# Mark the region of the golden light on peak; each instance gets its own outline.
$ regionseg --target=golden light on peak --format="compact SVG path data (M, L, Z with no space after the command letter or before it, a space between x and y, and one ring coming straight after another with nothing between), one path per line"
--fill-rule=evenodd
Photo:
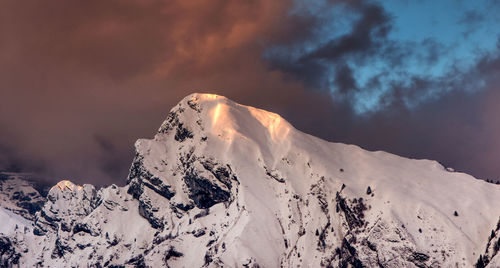
M213 110L212 117L212 125L214 126L216 125L218 120L220 116L222 106L221 102L220 104L219 102Z
M249 109L251 113L263 126L267 128L272 140L275 141L285 138L288 134L290 130L290 126L284 124L282 118L277 114L250 107Z
M62 191L66 190L67 189L72 191L76 189L79 190L81 190L83 187L75 184L68 180L63 180L59 182L58 182L55 187L57 187Z
M219 95L215 94L202 94L202 96L206 99L215 99L219 97Z

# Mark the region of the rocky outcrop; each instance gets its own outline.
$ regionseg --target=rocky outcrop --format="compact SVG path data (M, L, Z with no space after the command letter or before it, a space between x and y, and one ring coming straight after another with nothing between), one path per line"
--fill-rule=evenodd
M60 229L67 232L68 231L75 228L78 230L77 224L77 219L89 215L98 205L99 207L101 201L94 186L90 185L79 186L67 181L61 181L55 186L51 188L47 196L47 200L41 210L37 212L34 221L34 234L39 235L45 235L49 230L56 231Z
M475 264L475 268L480 268L487 267L490 262L498 253L500 249L500 218L499 220L495 227L491 231L491 233L486 244L485 250L484 253L480 254Z
M33 220L37 212L41 210L45 202L45 199L43 195L43 186L38 185L33 181L29 180L29 174L4 173L0 172L0 200L3 200L3 207L9 209L29 220Z
M16 249L13 243L9 237L4 236L0 236L0 267L14 267L19 265L19 260L21 256L21 255Z

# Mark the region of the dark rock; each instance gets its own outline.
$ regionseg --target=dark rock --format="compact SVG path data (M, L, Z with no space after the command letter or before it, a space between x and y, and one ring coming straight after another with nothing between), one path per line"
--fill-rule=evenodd
M338 257L339 261L338 267L346 268L349 267L360 268L365 267L362 262L358 259L356 250L350 243L346 238L344 238L341 247L336 249L335 254Z
M153 191L166 198L169 200L175 195L175 192L169 190L171 189L170 185L163 185L163 183L162 183L156 187L146 182L143 182L144 186L145 186L153 190Z
M127 180L127 184L129 184L132 179L137 178L141 178L141 176L145 170L143 166L143 156L139 155L141 154L136 153L129 171L129 174Z
M189 190L189 196L194 202L197 207L202 209L210 207L218 203L225 202L230 199L230 192L222 189L220 187L209 180L203 177L199 176L196 172L192 171L187 173L184 177L184 180Z
M125 263L128 264L133 265L137 268L144 268L146 267L144 259L144 256L141 254L137 256L132 258Z
M175 250L175 249L172 245L167 252L164 259L166 264L169 259L174 258L182 257L184 254Z
M336 197L337 207L337 211L342 211L344 214L349 227L351 230L355 228L362 227L364 224L364 214L363 212L367 209L363 202L362 198L358 199L359 201L352 209L349 207L345 199L341 196L339 192L337 192Z
M143 188L142 185L137 182L133 182L129 184L129 187L127 191L128 194L132 195L135 199L139 199L143 192Z
M162 180L154 176L144 167L143 162L143 156L136 154L131 167L127 181L128 187L127 193L131 194L134 198L139 200L144 190L144 185L162 196L168 199L172 198L176 193L170 190L170 185L165 185Z
M207 251L204 258L205 262L204 266L208 266L213 260L212 255L211 253Z
M150 223L153 228L158 229L163 229L164 225L163 221L154 216L151 205L146 203L141 200L139 200L139 214L146 219Z
M99 234L95 232L85 223L76 223L73 228L73 233L76 234L82 232L89 234L92 236L98 236Z
M119 242L119 241L116 237L111 241L107 241L108 243L108 248L111 247L112 247L118 244Z
M184 140L193 138L193 133L189 130L187 128L183 127L183 123L179 123L177 127L176 133L174 137L176 141L183 142Z
M31 199L31 198L23 193L24 192L15 191L17 192L14 192L11 198L11 200L30 201Z
M487 266L488 262L487 258L485 257L484 259L482 255L480 255L475 265L475 268L485 268Z
M56 217L52 217L46 214L46 213L43 209L40 214L42 218L46 220L47 222L52 223L60 222L61 220L61 219Z
M237 181L236 177L232 172L229 166L225 167L213 162L212 160L208 160L201 162L201 163L206 170L213 174L216 179L225 185L229 189L233 188L232 187L232 180Z
M206 216L209 214L209 210L208 208L203 210L202 211L194 216L194 220L195 219Z
M91 244L89 243L85 244L81 244L79 243L75 245L81 250L85 249L86 248L91 246Z
M193 207L194 209L194 205L190 203L191 204L187 204L177 203L175 206L175 207L180 209L184 211L187 211L192 209Z
M369 249L373 251L377 251L377 249L376 245L367 240L365 240L366 244Z
M4 236L0 236L0 267L13 267L13 266L18 264L21 256L21 254L17 252L13 243L8 237Z
M201 108L197 102L196 98L191 100L190 99L187 103L189 107L199 113L201 112Z
M326 243L325 238L326 240L327 231L331 224L329 218L328 221L325 227L323 228L322 229L321 233L319 233L319 236L317 246L318 246L320 250L324 251L326 248Z
M44 202L42 201L33 201L35 202L29 201L22 201L17 203L16 204L16 205L27 210L29 214L34 215L43 208L44 204Z
M203 229L199 229L193 232L193 236L198 237L200 237L206 234L205 230Z
M162 181L157 177L151 176L147 179L151 182L152 185L157 186L161 185L162 183Z
M35 228L33 230L33 234L37 236L42 236L46 234L46 231L42 229L37 226L35 226Z
M412 262L416 261L420 262L424 262L430 259L430 257L426 254L417 252L413 252L410 258L410 259Z
M9 179L10 177L8 174L0 173L0 181L5 181Z
M162 134L166 133L171 130L176 126L179 124L179 119L177 113L173 112L170 112L167 116L166 120L165 121L162 125L158 131L158 133Z
M281 183L284 183L285 181L285 179L280 177L279 175L270 170L266 167L264 167L265 171L266 171L266 175L275 180Z
M60 226L61 226L61 230L66 232L70 232L71 230L71 226L67 223L66 222L62 222Z
M58 221L60 223L61 219L47 215L45 211L41 210L36 216L35 221L35 229L39 228L39 229L43 231L43 235L49 228L55 231L57 231L59 227Z
M164 236L157 236L153 239L153 243L156 245L163 243L164 241L176 238L176 236L169 234L168 234Z
M62 243L60 239L58 238L57 237L53 251L51 255L51 258L56 259L54 258L59 258L63 257L66 252L72 253L73 252L71 248L68 246Z

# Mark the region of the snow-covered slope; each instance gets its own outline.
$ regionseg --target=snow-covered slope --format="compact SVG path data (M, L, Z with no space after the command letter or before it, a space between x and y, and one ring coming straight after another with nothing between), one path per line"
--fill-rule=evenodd
M77 186L67 181L60 182L50 190L45 204L33 219L16 217L16 210L2 204L0 212L2 224L0 242L1 260L8 264L14 260L22 266L43 265L53 267L120 266L225 267L473 267L479 260L479 266L500 267L500 257L496 256L499 246L500 187L462 173L450 172L435 161L407 159L383 152L370 152L353 145L330 143L298 131L277 114L237 104L221 96L206 94L191 94L173 108L153 139L141 139L136 142L136 154L125 187L112 186L97 190L91 185Z

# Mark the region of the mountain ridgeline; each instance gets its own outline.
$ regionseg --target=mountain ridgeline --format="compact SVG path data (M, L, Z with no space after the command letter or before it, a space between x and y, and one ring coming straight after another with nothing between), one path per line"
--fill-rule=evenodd
M477 180L469 175L448 170L435 161L408 159L384 152L370 152L353 145L331 143L298 131L279 115L235 103L225 97L208 94L191 94L172 109L153 139L140 139L135 144L136 152L124 187L114 185L98 189L91 185L76 185L69 181L61 181L44 194L21 174L0 173L0 267L338 267L500 267L500 257L496 256L500 246L500 186Z

